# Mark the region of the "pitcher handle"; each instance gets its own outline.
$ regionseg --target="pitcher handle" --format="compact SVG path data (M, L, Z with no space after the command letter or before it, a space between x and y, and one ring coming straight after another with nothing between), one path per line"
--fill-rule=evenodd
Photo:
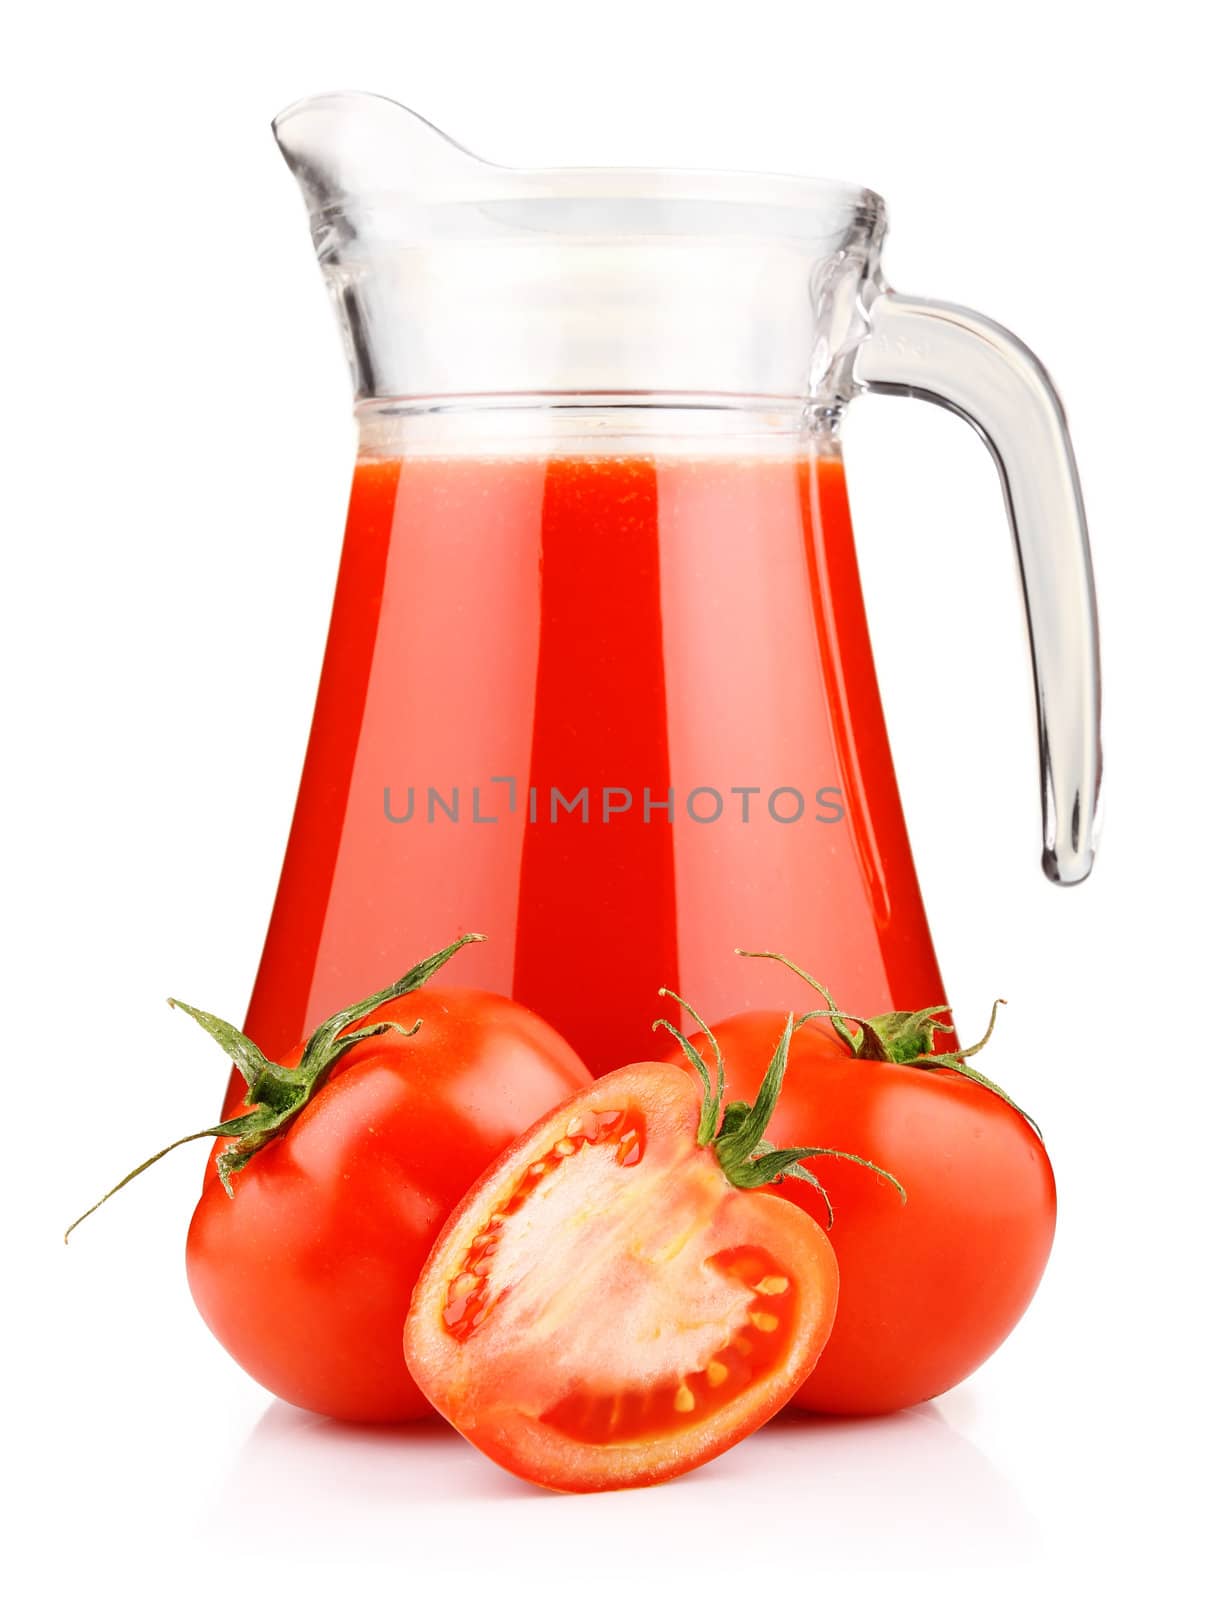
M906 297L882 289L869 307L870 332L857 349L852 377L863 390L914 396L942 405L970 421L989 447L999 469L1021 574L1036 696L1042 790L1043 870L1057 884L1081 883L1092 868L1098 833L1101 772L1099 643L1094 582L1085 514L1073 451L1060 399L1039 360L1020 340L990 319L959 306Z

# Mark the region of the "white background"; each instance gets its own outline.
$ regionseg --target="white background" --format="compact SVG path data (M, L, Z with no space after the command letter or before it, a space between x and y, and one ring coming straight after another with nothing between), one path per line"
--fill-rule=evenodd
M294 4L23 7L3 38L3 454L6 922L4 1435L14 1527L0 1555L19 1591L184 1595L290 1584L298 1591L670 1594L708 1580L804 1594L849 1582L853 1594L1002 1593L1093 1578L1108 1593L1159 1576L1167 1593L1201 1585L1213 1512L1216 1054L1214 1044L1216 494L1214 85L1192 5L701 3ZM1066 396L1092 520L1106 671L1108 829L1093 882L1062 892L1040 878L1034 732L1020 604L995 473L969 428L932 408L877 397L855 403L845 432L863 570L895 753L942 967L967 1031L999 991L1011 1000L988 1068L1038 1113L1060 1178L1061 1228L1044 1288L1018 1332L980 1374L935 1405L870 1425L785 1422L668 1489L571 1501L524 1489L441 1429L367 1434L272 1404L215 1346L193 1312L180 1261L201 1158L183 1151L61 1246L61 1226L147 1150L212 1116L226 1070L208 1043L160 1003L171 990L235 1018L243 1013L278 872L320 660L352 454L346 378L297 195L266 130L270 115L302 94L357 86L402 98L483 155L515 164L677 164L816 172L870 183L890 200L889 276L900 289L972 304L1014 327L1047 361Z

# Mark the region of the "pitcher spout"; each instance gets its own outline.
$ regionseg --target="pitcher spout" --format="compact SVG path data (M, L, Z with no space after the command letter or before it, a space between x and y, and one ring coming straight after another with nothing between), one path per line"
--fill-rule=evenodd
M271 128L286 162L299 184L311 214L388 194L412 195L420 199L449 197L456 182L489 166L413 111L388 98L364 92L337 92L297 100L274 119Z

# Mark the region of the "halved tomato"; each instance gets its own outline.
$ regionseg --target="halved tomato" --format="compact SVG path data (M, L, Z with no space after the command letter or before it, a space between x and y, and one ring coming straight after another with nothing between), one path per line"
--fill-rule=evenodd
M831 1332L839 1275L827 1236L809 1215L779 1196L754 1191L786 1169L798 1152L775 1151L761 1140L787 1057L791 1018L755 1107L729 1106L720 1120L722 1091L703 1090L679 1066L647 1062L612 1072L556 1109L521 1137L471 1190L438 1239L418 1281L404 1335L405 1355L414 1380L440 1412L489 1457L523 1478L558 1490L585 1491L638 1486L671 1478L723 1452L777 1411L807 1378Z

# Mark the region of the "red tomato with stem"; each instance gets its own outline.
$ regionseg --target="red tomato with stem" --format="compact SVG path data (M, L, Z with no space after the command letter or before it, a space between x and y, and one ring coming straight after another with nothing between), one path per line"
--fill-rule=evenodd
M1035 1292L1049 1256L1056 1222L1056 1191L1051 1165L1036 1126L969 1062L974 1050L936 1055L933 1038L945 1009L848 1019L816 985L828 1004L801 1025L793 1040L789 1072L772 1124L773 1137L784 1144L820 1143L857 1151L894 1174L906 1189L906 1203L868 1171L818 1156L805 1162L834 1200L832 1241L842 1278L836 1324L817 1367L794 1396L795 1405L824 1413L885 1413L932 1398L963 1380L994 1352L1016 1324ZM728 1017L710 1030L723 1055L730 1095L748 1098L759 1086L758 1050L783 1021L775 1012L758 1011ZM784 1195L825 1221L820 1198L814 1190L786 1184ZM712 1048L706 1033L693 1039L705 1054Z
M505 997L462 988L419 987L463 944L470 935L413 969L397 984L327 1021L280 1064L270 1063L236 1028L184 1006L221 1044L247 1080L247 1104L232 1118L196 1137L221 1135L190 1227L186 1252L189 1283L199 1311L222 1345L260 1383L287 1402L334 1417L363 1422L403 1421L432 1414L402 1360L402 1328L417 1275L446 1217L476 1176L527 1126L557 1101L593 1081L576 1054L544 1020Z
M831 1330L839 1275L826 1234L803 1210L762 1190L810 1151L776 1150L762 1138L783 1077L793 1023L788 1017L753 1106L728 1106L703 1072L703 1090L683 1069L661 1063L633 1065L610 1073L542 1119L507 1150L460 1204L435 1245L417 1285L403 1337L407 1362L420 1388L457 1429L499 1465L532 1482L567 1492L636 1487L675 1477L725 1450L771 1416L807 1381Z

